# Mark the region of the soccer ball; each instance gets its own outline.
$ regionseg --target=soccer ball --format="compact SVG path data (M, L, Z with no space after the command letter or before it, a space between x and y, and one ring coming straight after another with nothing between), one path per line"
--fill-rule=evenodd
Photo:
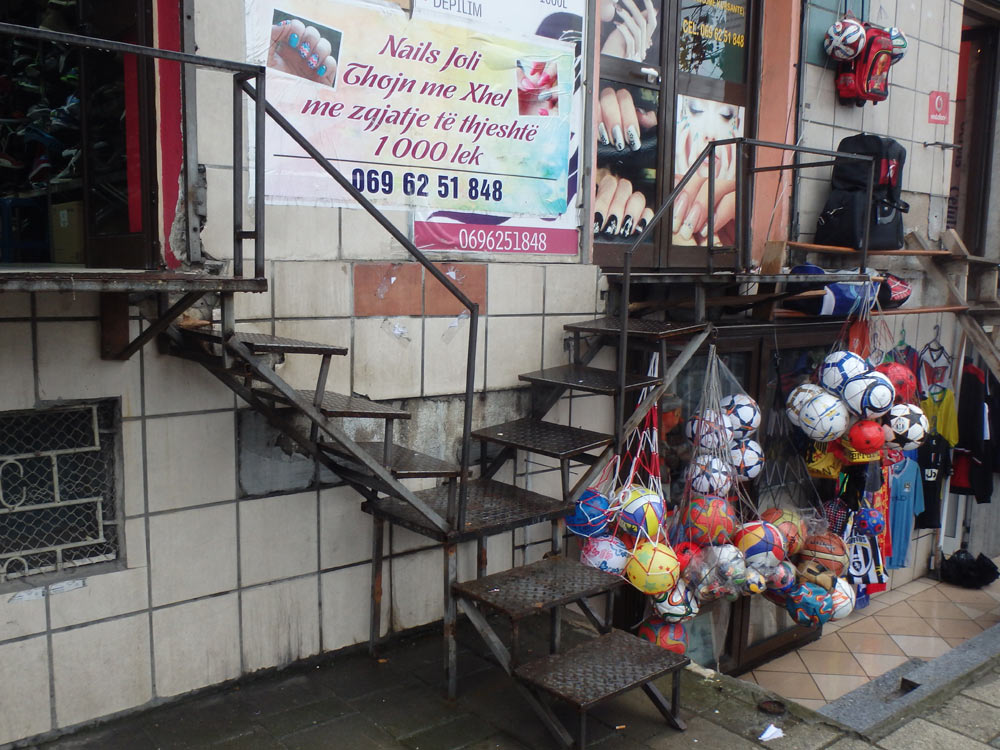
M903 32L898 27L891 27L888 29L892 45L891 60L891 64L894 64L903 58L908 46L907 39Z
M748 481L758 477L763 467L764 458L762 446L754 440L748 438L734 441L731 448L732 462L736 475L737 480Z
M629 553L623 542L613 536L607 535L587 539L582 546L580 559L581 563L609 573L620 575L624 572L625 566L630 557Z
M883 425L886 446L903 450L912 450L918 447L924 440L929 430L929 423L922 409L914 404L897 404L890 409Z
M843 390L843 399L852 413L864 419L869 419L883 415L891 409L895 399L895 391L891 382L884 374L873 371L853 378L846 383Z
M678 654L682 655L686 652L688 639L686 631L683 625L678 623L669 623L659 616L652 616L640 624L637 632L638 636L660 647Z
M833 604L833 613L831 617L831 621L835 621L843 619L849 616L852 612L854 608L856 600L856 594L854 589L846 579L842 578L838 578L831 596Z
M743 585L743 589L746 593L753 594L761 594L765 592L767 587L766 579L763 573L756 569L752 568L748 568L746 572L746 577Z
M835 59L845 61L853 59L860 54L865 44L866 34L864 27L858 20L849 17L840 19L828 28L823 41L824 49L828 55Z
M700 608L698 602L691 593L683 579L679 579L673 588L662 594L653 597L654 608L661 617L668 622L680 622L697 615Z
M676 583L680 575L680 564L672 548L668 545L648 541L642 543L634 550L625 566L624 574L631 584L644 593L649 594L660 594L669 591Z
M786 608L789 613L798 624L810 627L818 626L828 621L833 613L833 600L829 593L819 586L811 583L801 583L787 593Z
M732 540L733 544L744 553L746 564L761 570L768 570L774 567L785 558L785 542L779 530L770 523L759 521L753 521L740 526L733 535Z
M714 456L703 454L696 457L688 469L688 476L691 487L695 492L706 495L727 495L733 480L731 467L723 460Z
M848 432L848 440L853 448L861 454L872 454L880 450L885 441L883 426L871 420L861 420L853 425Z
M871 369L865 359L855 353L845 350L839 350L828 355L818 369L819 380L823 387L838 395L842 395L844 387L848 381L860 375L864 375Z
M609 499L593 489L586 489L576 504L574 513L566 518L566 528L573 533L585 537L594 537L604 533L608 523Z
M633 535L644 535L653 539L658 533L665 511L665 507L662 497L654 491L638 485L631 485L623 496L618 517L620 526L627 532Z
M848 428L849 422L848 410L843 401L837 396L831 393L824 392L809 399L798 411L799 426L809 438L822 443L830 442L842 436Z
M786 412L790 422L797 426L801 426L799 414L801 407L813 397L826 392L821 386L809 383L805 383L794 388L790 393L786 400Z
M854 524L854 531L865 536L878 536L884 532L885 528L885 522L883 514L878 509L870 507L862 507L855 513Z
M735 513L730 505L723 497L710 496L693 496L683 512L682 518L686 536L690 542L703 546L727 543L734 530L736 523Z
M805 523L802 517L796 511L777 508L770 508L761 513L760 519L777 527L785 540L787 557L796 556L801 550L807 535Z
M728 444L733 438L733 430L729 417L724 413L709 409L696 414L689 418L685 426L685 437L697 447L703 449L714 450Z
M899 362L891 362L877 366L876 370L886 375L894 386L897 402L909 402L914 400L916 396L917 384L916 377L912 370Z
M747 437L759 428L761 421L761 412L759 407L753 399L744 394L734 394L724 397L721 401L720 405L729 419L734 435L738 438Z
M783 592L787 591L797 584L797 570L793 563L785 559L766 574L766 585L769 590Z

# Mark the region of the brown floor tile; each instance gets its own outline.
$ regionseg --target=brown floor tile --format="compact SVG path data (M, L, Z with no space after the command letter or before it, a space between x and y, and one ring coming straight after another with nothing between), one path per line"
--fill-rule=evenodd
M796 699L795 702L814 711L819 709L826 705L828 701L820 699Z
M863 675L866 673L850 653L842 652L800 652L804 663L813 675L821 674L832 675Z
M832 633L834 634L824 635L819 639L798 649L799 654L807 652L846 652L847 648L839 637L839 633Z
M884 629L885 632L891 635L912 635L933 636L937 634L933 627L922 618L914 617L898 617L884 616L880 614L876 619Z
M740 675L738 679L756 684L758 683L754 677L752 672L749 672L742 675Z
M906 617L919 617L920 613L904 601L890 606L889 606L881 610L880 614L885 616Z
M908 657L904 655L874 654L862 653L856 653L855 658L865 671L869 678L874 678L894 668L907 661Z
M911 595L917 594L935 586L937 582L924 578L914 580L893 589L893 591L899 591Z
M889 605L908 599L911 595L898 589L894 589L889 591L883 592L876 594L872 597L872 601L882 603Z
M934 658L951 649L942 637L895 635L891 637L907 656L927 658Z
M937 634L943 637L956 637L967 638L979 634L984 628L975 622L967 620L927 618L927 622L933 627Z
M841 675L839 674L814 674L813 678L822 693L823 697L828 701L832 701L853 690L869 681L868 676Z
M911 595L908 600L914 602L939 601L946 602L951 600L939 589L935 587L933 588L929 588L916 594Z
M990 606L983 608L976 606L955 602L956 606L971 619L976 619L987 614L994 608Z
M979 590L972 590L946 584L941 584L938 588L950 601L958 603L969 604L974 606L981 605L985 607L995 600L986 592Z
M988 614L981 617L975 618L975 622L980 625L985 629L989 628L1000 622L1000 615L996 614Z
M842 633L841 638L852 654L863 653L902 656L902 652L889 635L883 634L853 633Z
M918 615L925 618L968 619L967 615L963 612L952 602L945 602L927 601L919 603L919 610Z
M823 699L823 695L809 674L785 672L754 672L759 685L786 698L796 700L801 698L808 699Z
M765 671L792 672L804 673L809 671L796 652L791 652L760 666L756 668L756 672Z
M885 629L880 625L876 616L872 616L863 619L849 625L845 625L840 632L845 633L885 634Z
M967 638L953 638L945 637L944 641L945 640L951 648L955 648L968 640Z

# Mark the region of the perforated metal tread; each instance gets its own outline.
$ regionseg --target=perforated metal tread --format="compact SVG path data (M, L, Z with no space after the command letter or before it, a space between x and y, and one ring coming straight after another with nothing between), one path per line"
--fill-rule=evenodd
M324 392L322 401L319 408L324 415L333 417L392 419L411 419L411 413L360 397L343 395L331 392ZM283 395L275 391L260 389L253 389L257 395L274 400L281 403L291 403ZM297 390L296 393L309 403L313 403L315 391L307 390Z
M555 654L521 665L515 669L515 676L521 681L570 703L579 709L587 709L607 699L682 668L690 663L689 659L620 630L614 630L607 634L582 643L562 654Z
M398 445L393 445L388 468L392 474L398 478L447 478L458 477L461 472L460 466ZM384 453L384 446L382 442L362 442L357 445L381 463Z
M476 601L512 619L517 619L615 589L624 584L624 578L608 573L561 556L557 556L530 564L477 579L453 584L455 595Z
M364 511L439 541L459 541L481 537L565 516L572 512L573 508L559 500L493 480L479 480L468 482L468 496L465 526L446 535L431 525L408 502L392 497L381 498L376 502L366 501L361 505ZM417 497L443 517L447 517L449 486L442 486L416 492Z
M616 371L587 367L582 365L570 364L563 366L543 369L538 371L519 375L520 380L543 385L565 387L576 390L611 395L616 392L618 385L618 377ZM632 390L657 385L660 381L659 377L630 374L626 374L625 389Z
M639 336L654 339L659 339L696 333L704 329L707 324L673 323L665 321L629 318L627 331L629 335ZM613 334L622 332L620 318L614 317L606 317L588 321L564 325L564 329L571 332L603 334Z
M473 439L480 439L503 445L517 448L556 458L569 458L610 444L613 440L613 436L588 430L561 425L530 418L524 418L510 422L477 430L472 433Z
M328 345L288 338L283 338L255 332L238 332L234 334L236 339L245 345L254 353L296 353L326 355L345 355L349 352L345 346ZM222 343L222 330L214 326L191 329L180 328L185 335L214 343Z

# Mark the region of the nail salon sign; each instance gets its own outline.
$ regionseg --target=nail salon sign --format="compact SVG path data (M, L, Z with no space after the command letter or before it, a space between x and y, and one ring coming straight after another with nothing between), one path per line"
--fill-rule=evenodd
M329 159L373 204L390 208L430 208L508 216L525 215L556 216L566 211L570 123L568 102L573 82L573 46L550 40L506 38L464 26L410 18L400 10L344 0L254 0L248 4L248 59L268 66L267 99ZM355 205L345 192L270 119L266 136L266 198L268 202L316 205ZM536 83L527 99L518 84L528 77Z

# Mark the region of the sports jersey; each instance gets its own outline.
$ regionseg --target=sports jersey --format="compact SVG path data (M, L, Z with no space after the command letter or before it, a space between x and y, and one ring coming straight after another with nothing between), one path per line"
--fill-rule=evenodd
M921 406L928 420L932 433L940 434L952 447L958 442L958 422L954 391L947 388L932 389L929 395L921 402Z
M917 462L921 470L924 510L916 519L916 527L923 529L935 529L940 528L941 495L945 481L951 470L951 450L947 442L937 433L928 436L917 451Z
M883 359L883 363L900 363L912 371L915 376L918 375L919 365L919 354L916 349L909 345L905 345L902 347L895 347L888 352Z
M914 516L924 510L924 504L921 475L918 464L910 459L905 459L891 467L891 479L889 524L891 528L892 544L892 554L886 557L884 566L888 569L896 569L905 567L914 521Z
M927 396L931 385L939 385L946 386L952 382L952 356L939 344L930 343L926 345L919 353L918 383L921 393Z

